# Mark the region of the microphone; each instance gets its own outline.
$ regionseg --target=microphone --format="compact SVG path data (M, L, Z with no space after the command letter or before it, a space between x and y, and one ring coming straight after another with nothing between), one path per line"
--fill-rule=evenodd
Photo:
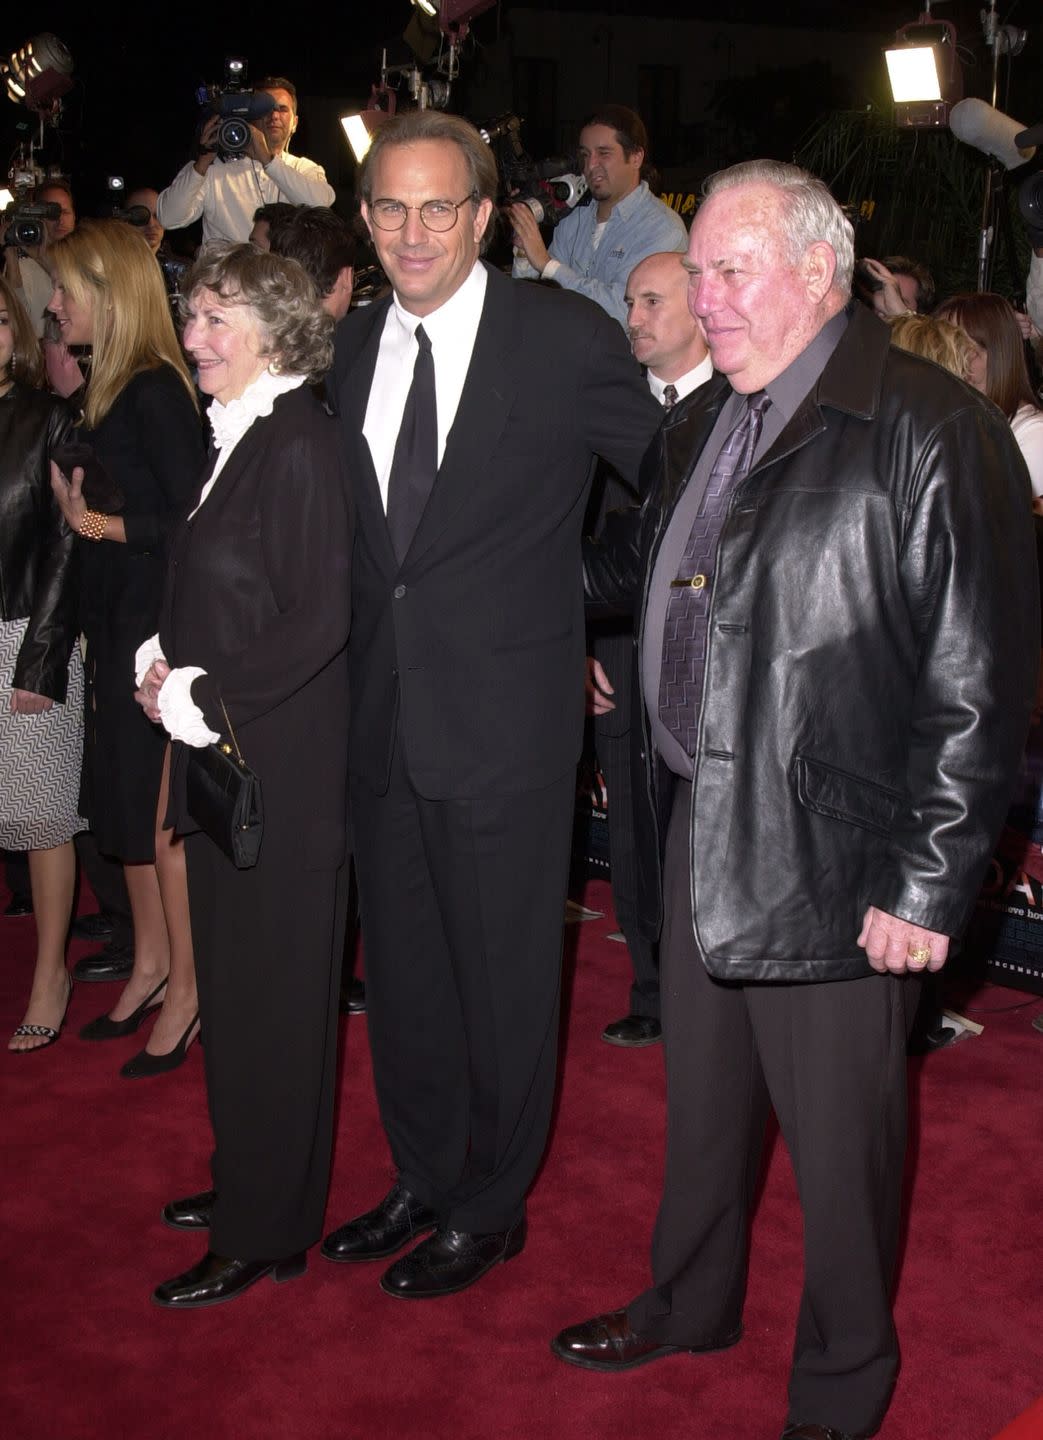
M1035 136L1037 131L1043 132L1043 126L1027 130L1019 123L980 99L971 98L960 101L951 108L949 124L952 133L961 141L996 159L1008 170L1016 169L1033 158L1035 151ZM1034 137L1027 145L1023 143L1027 137Z
M1024 130L1014 137L1015 143L1021 150L1043 145L1043 123L1039 123Z

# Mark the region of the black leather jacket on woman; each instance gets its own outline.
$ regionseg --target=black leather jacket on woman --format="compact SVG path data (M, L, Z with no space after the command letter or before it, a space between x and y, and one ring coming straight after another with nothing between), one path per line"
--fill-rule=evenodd
M769 451L733 493L713 576L692 817L694 922L710 973L738 980L826 980L860 976L870 969L855 941L869 904L940 933L956 935L964 926L1003 817L1025 738L1039 657L1039 609L1028 475L1008 424L998 409L938 367L889 347L889 329L859 306L817 384ZM631 603L643 623L650 575L668 520L731 387L717 376L665 420L646 458L646 505L614 515L602 543L587 543L586 583L593 614Z
M50 487L49 455L68 433L72 419L65 402L40 391L15 384L0 400L0 618L6 621L28 618L29 622L14 671L13 686L64 703L69 657L77 634L74 536L63 521Z

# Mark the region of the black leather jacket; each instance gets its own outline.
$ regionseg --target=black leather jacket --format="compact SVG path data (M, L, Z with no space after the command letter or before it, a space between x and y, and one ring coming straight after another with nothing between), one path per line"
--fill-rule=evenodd
M17 384L0 401L0 618L9 621L28 617L29 622L13 675L13 687L37 693L63 704L66 694L68 660L77 634L74 536L64 522L50 488L49 455L70 429L71 415L63 400Z
M714 573L693 806L693 911L697 936L711 974L737 980L823 980L862 976L870 970L855 942L869 904L949 936L963 928L1006 809L1026 733L1039 656L1039 605L1028 477L1009 425L996 407L936 366L890 348L888 329L859 305L818 383L773 446L733 494ZM730 388L717 376L665 420L646 458L646 505L613 516L603 541L586 545L587 599L594 615L632 604L643 619L650 576L667 522Z

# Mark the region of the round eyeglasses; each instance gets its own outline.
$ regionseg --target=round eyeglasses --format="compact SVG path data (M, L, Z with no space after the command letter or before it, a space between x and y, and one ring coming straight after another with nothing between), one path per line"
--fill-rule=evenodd
M409 210L417 210L424 227L433 232L447 232L457 224L459 207L477 200L476 192L472 192L459 202L437 199L426 201L420 206L408 206L394 199L376 199L369 207L369 213L375 225L382 230L395 231L403 229Z

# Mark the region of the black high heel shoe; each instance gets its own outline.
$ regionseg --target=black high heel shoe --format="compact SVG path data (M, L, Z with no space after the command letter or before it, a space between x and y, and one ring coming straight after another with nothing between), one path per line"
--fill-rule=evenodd
M165 976L160 983L129 1016L119 1021L113 1021L108 1014L104 1014L91 1021L79 1031L79 1038L93 1041L120 1038L135 1032L146 1018L150 1010L157 1009L162 1002L153 1003L168 982Z
M305 1274L307 1266L305 1252L277 1261L260 1260L246 1261L223 1257L208 1251L201 1261L191 1269L158 1286L153 1295L153 1302L166 1308L191 1309L230 1301L268 1274L278 1284Z
M153 1054L144 1049L129 1060L122 1066L119 1073L123 1078L145 1078L164 1073L177 1068L184 1062L193 1035L192 1033L199 1021L199 1012L197 1011L179 1040L171 1051L160 1054Z

